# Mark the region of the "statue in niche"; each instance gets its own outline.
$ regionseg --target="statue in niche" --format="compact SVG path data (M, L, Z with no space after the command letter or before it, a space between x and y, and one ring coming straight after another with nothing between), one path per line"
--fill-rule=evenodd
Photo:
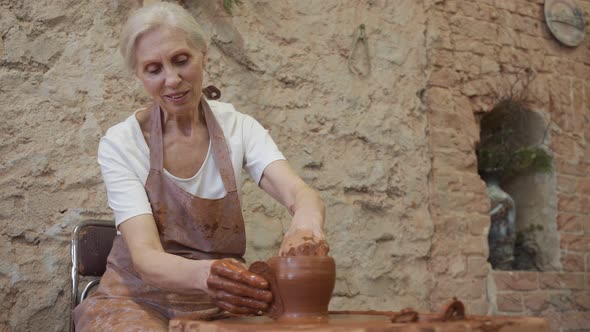
M515 254L515 258L512 267L513 270L533 270L542 271L542 266L538 262L537 255L541 250L535 239L531 234L535 230L530 228L529 229L519 233L516 238L514 256Z
M511 196L500 188L499 183L496 177L486 177L485 180L487 187L487 191L491 204L489 214L490 214L491 224L488 236L489 250L489 261L494 269L505 270L511 270L514 260L514 253L516 237L516 209L514 201Z
M505 270L523 269L530 270L535 268L537 255L540 251L533 233L543 226L536 225L531 229L525 228L520 223L528 222L528 219L519 220L518 235L516 229L516 208L514 199L500 187L499 182L514 185L514 181L520 177L537 173L551 173L553 169L553 159L550 149L544 144L549 126L540 114L529 109L527 95L530 85L536 74L534 70L526 67L510 84L510 88L505 94L498 96L498 100L493 109L481 118L480 127L480 141L476 148L478 173L486 183L488 196L491 202L490 215L491 223L488 236L489 250L489 261L494 269ZM526 208L519 213L519 218L523 218L530 207L523 203ZM516 198L523 199L523 195ZM529 202L526 198L523 202ZM519 186L523 190L527 189Z

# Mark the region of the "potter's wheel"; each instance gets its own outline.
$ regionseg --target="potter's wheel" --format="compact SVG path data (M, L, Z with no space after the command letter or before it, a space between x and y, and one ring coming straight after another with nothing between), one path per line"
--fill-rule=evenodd
M347 311L345 312L331 312L327 321L317 322L287 322L275 321L264 316L248 317L231 317L210 321L184 320L177 319L170 321L170 331L177 332L218 332L241 331L335 331L376 332L380 331L407 332L413 331L418 332L450 332L471 331L494 332L543 332L550 331L544 319L535 317L470 316L461 321L435 322L422 321L414 323L392 323L389 318L392 312L361 312ZM424 320L428 320L429 314L423 314Z

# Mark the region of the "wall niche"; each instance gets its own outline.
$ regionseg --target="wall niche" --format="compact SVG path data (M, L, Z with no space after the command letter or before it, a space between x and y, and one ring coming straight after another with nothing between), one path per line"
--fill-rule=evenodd
M494 270L531 270L542 271L557 270L561 269L559 238L556 222L557 212L556 178L553 169L553 158L548 144L550 140L548 126L541 113L527 108L522 102L508 98L501 101L488 113L481 118L480 127L480 142L477 147L478 167L479 174L486 183L490 203L489 254L488 260Z

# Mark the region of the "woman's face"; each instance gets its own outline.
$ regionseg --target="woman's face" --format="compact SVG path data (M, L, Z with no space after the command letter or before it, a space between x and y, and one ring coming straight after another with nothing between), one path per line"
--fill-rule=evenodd
M201 94L203 75L203 71L206 61L204 52L199 51L190 46L184 34L178 30L165 27L161 27L148 31L137 40L135 52L136 60L136 74L146 90L152 97L166 112L176 115L185 115L197 109Z

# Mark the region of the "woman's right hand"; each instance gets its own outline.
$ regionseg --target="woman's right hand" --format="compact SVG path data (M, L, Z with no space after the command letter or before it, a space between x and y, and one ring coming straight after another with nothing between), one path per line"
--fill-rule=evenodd
M209 277L207 279L208 293L214 303L220 308L229 312L239 314L256 314L267 309L272 299L272 293L268 290L269 286L268 281L262 277L249 271L243 264L234 259L228 258L214 261L211 265Z

